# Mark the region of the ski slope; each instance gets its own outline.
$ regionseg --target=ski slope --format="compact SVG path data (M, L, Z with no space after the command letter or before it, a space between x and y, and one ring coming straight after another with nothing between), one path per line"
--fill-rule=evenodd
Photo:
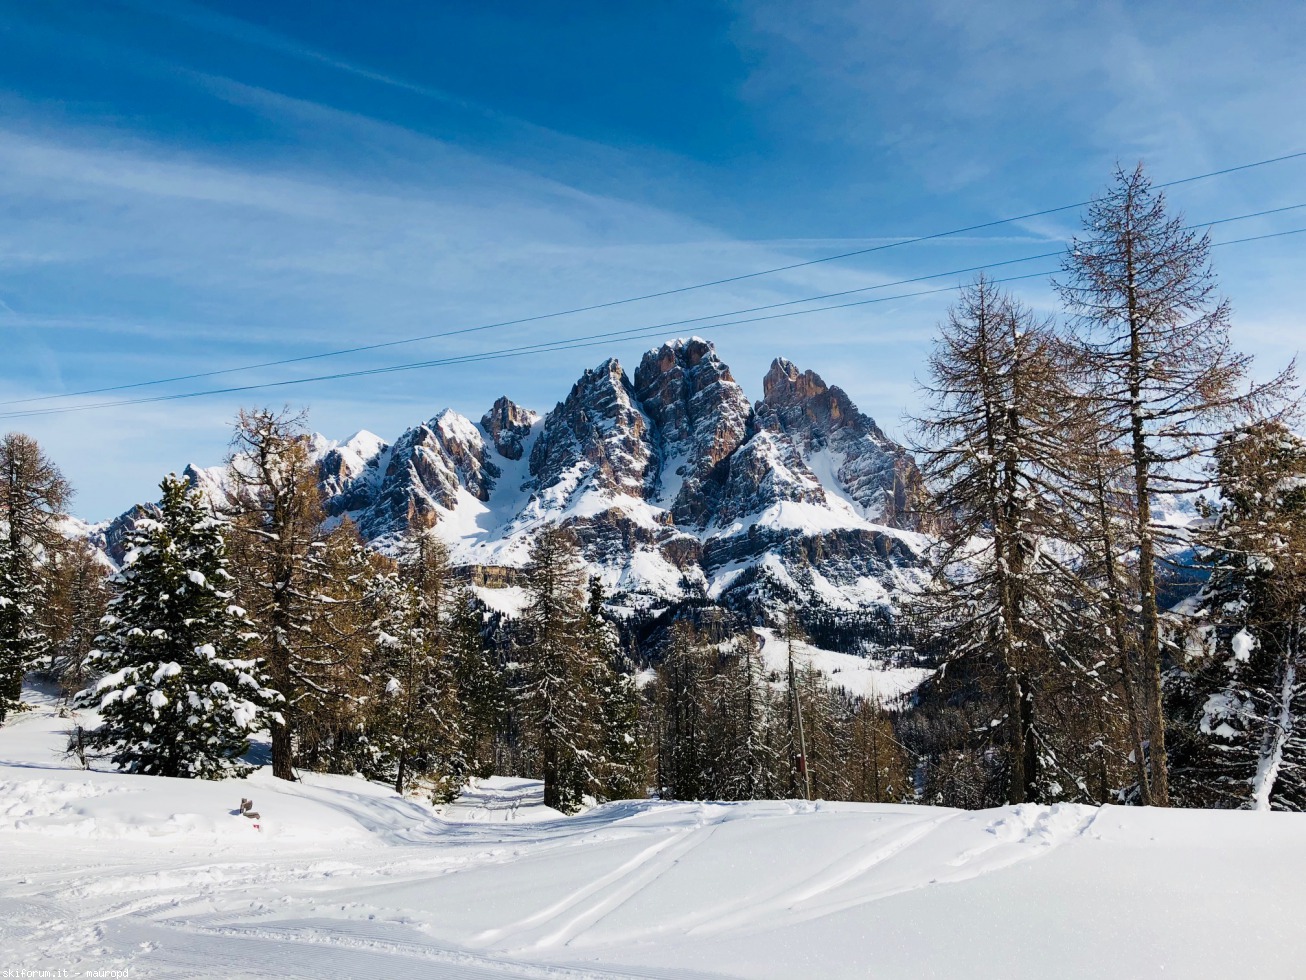
M207 783L81 771L59 757L66 722L42 702L0 730L0 969L131 970L130 977L495 978L921 977L1300 976L1306 948L1306 819L1295 815L1026 806L978 812L903 806L778 802L748 804L624 802L565 819L541 805L538 782L490 779L441 812L352 777L311 776L298 784L277 783L262 770L246 781ZM242 795L253 798L262 829L235 813Z

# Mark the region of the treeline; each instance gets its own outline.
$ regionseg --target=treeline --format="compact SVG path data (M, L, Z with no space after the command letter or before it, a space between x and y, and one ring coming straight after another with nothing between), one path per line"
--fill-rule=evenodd
M1118 172L1111 190L1091 206L1056 283L1065 310L1062 319L1041 317L982 277L964 291L940 333L929 361L928 408L917 421L920 454L943 529L932 559L933 580L913 608L916 633L946 650L950 663L902 734L929 764L926 799L971 806L1057 800L1301 809L1306 802L1303 646L1306 443L1291 432L1292 369L1267 382L1249 383L1250 360L1229 345L1229 305L1216 294L1207 234L1184 226L1140 169ZM1168 609L1161 598L1167 570L1186 567L1186 579L1205 582L1194 596ZM1167 502L1205 493L1199 521L1169 521Z

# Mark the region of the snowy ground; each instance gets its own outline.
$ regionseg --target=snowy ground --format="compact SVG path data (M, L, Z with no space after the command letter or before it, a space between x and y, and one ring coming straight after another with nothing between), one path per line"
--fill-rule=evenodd
M258 773L246 782L203 783L72 770L58 755L64 722L45 704L0 729L0 969L131 969L131 977L663 977L1175 977L1301 976L1306 952L1306 818L1290 815L1026 806L974 813L919 807L790 803L732 804L619 803L564 819L539 805L539 785L526 780L492 780L441 813L356 779L317 776L292 786ZM241 795L254 798L262 829L235 813Z

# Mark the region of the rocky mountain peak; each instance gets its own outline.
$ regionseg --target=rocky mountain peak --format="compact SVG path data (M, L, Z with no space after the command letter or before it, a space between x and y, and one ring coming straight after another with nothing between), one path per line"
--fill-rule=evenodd
M529 433L538 416L533 412L515 404L504 395L496 400L491 408L481 419L481 426L490 438L499 454L505 458L515 461L521 459L523 452L523 440Z
M460 489L481 501L487 500L501 472L491 459L482 435L471 421L448 408L434 418L403 433L392 446L373 457L374 462L344 486L341 492L327 502L331 514L354 513L361 532L367 539L429 526L439 521L439 510L450 511L457 506Z
M922 478L911 454L887 437L871 418L861 413L841 388L827 385L814 371L803 371L785 358L775 358L763 381L764 398L756 407L759 427L788 435L815 465L827 467L867 518L897 526L918 529L925 492Z
M548 414L530 456L530 471L542 489L587 476L596 487L633 496L643 496L656 472L656 455L650 440L650 422L640 407L630 382L617 359L609 359L595 369L585 371L564 401Z
M671 341L644 354L635 376L635 391L646 413L655 422L659 437L658 453L662 462L662 487L677 521L701 525L706 521L713 483L721 483L720 465L746 440L752 411L749 401L711 343L700 338Z
M859 412L847 394L840 387L828 385L812 370L802 371L792 362L783 358L775 358L763 381L763 404L774 410L786 432L807 444L822 445L837 430L848 427L881 443L888 443L887 439L873 420Z

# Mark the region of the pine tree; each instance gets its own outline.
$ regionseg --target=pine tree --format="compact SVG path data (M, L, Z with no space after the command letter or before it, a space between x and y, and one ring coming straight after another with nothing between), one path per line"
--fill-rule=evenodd
M537 751L544 784L544 803L567 814L579 810L586 792L596 781L595 733L598 704L585 644L586 610L578 545L569 531L551 527L540 533L532 546L526 572L526 588L531 600L523 615L524 637L519 652L523 679L517 694L518 711Z
M596 778L591 792L599 802L616 799L638 798L644 796L643 758L645 752L639 740L639 693L619 647L617 633L601 614L605 598L600 578L590 577L583 640L583 655L587 662L587 687L594 692L598 707L597 728L594 746Z
M765 677L755 636L751 633L732 643L712 684L709 703L711 730L709 738L712 753L713 797L726 800L748 800L774 798L777 787L775 775L776 755L773 746L774 705Z
M1186 805L1306 811L1306 725L1301 718L1306 700L1306 485L1306 441L1275 420L1250 424L1223 441L1216 451L1220 501L1207 507L1208 529L1202 533L1201 557L1211 574L1193 607L1186 662L1172 673L1169 691L1175 798Z
M1291 380L1290 371L1263 385L1240 391L1251 361L1229 345L1229 304L1216 296L1214 277L1209 265L1210 235L1185 229L1182 218L1169 215L1163 195L1154 189L1140 164L1130 173L1118 168L1111 189L1088 208L1084 235L1073 240L1065 261L1065 279L1057 285L1075 321L1090 384L1079 401L1079 412L1094 419L1102 445L1127 454L1132 470L1128 508L1137 555L1137 588L1129 604L1139 632L1136 715L1148 741L1148 780L1141 788L1145 804L1170 805L1161 678L1163 652L1161 609L1157 591L1157 563L1166 547L1165 528L1152 518L1157 498L1203 487L1196 465L1228 428L1230 418L1277 397Z
M680 622L673 625L668 650L659 667L656 702L661 723L658 734L658 779L660 794L663 798L689 800L710 798L714 785L711 754L709 687L715 654L701 644L696 631L687 623Z
M232 549L242 603L259 627L258 651L265 662L274 687L285 695L286 703L271 727L273 775L292 781L298 762L320 768L354 768L363 754L361 706L367 684L362 663L372 632L365 606L374 565L348 521L327 535L317 468L312 459L302 416L262 409L239 413L227 466L227 496L222 509L233 525Z
M73 492L56 465L47 458L34 439L19 433L7 433L0 441L0 726L10 713L20 710L23 675L50 651L45 621L49 592L42 562L60 549L62 542L56 523Z
M504 674L483 634L484 625L476 594L468 587L457 592L453 599L448 627L449 651L453 664L459 697L463 743L462 753L472 774L483 779L493 774L499 761L497 748L509 707L508 692Z
M455 655L450 647L446 608L449 603L449 572L446 548L435 538L423 534L400 560L398 572L378 577L375 587L380 614L376 622L376 660L370 667L374 689L367 727L369 743L375 755L373 766L393 782L397 793L403 793L410 780L421 778L430 784L432 798L439 802L450 802L465 783L469 766L465 754Z
M259 662L247 654L252 630L241 609L234 605L221 522L204 512L199 494L173 475L164 479L158 517L141 517L127 538L127 553L92 661L105 674L82 698L97 704L103 722L90 736L92 746L111 751L114 764L130 773L208 779L247 773L239 757L248 749L247 734L275 718L280 696L271 688Z
M881 803L907 802L912 794L906 760L893 731L891 719L879 703L871 699L861 699L856 704L851 717L848 771L852 800Z
M346 773L366 770L376 754L369 742L368 718L381 661L376 655L375 640L387 610L378 601L377 578L390 568L388 561L365 547L353 522L344 520L322 540L312 543L291 596L295 633L286 670L288 678L287 709L298 764L313 770Z

